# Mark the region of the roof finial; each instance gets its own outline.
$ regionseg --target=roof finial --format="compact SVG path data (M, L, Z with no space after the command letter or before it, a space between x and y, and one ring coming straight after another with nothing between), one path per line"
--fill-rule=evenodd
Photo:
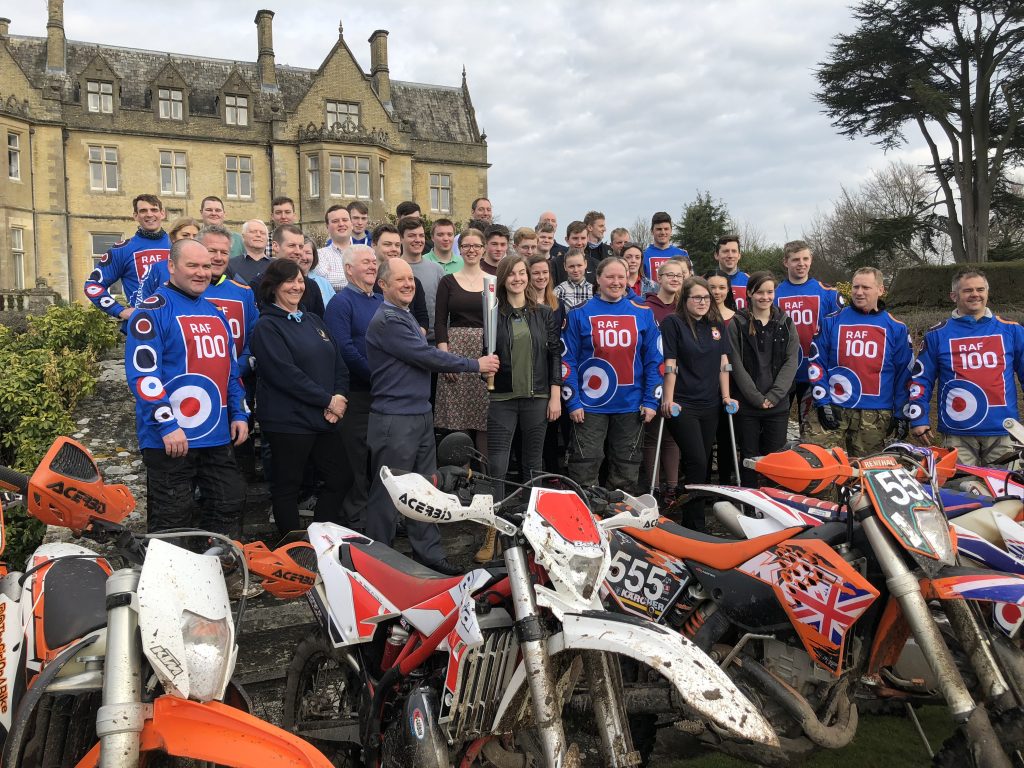
M463 64L462 71L462 79L463 85L466 85L466 76L467 74L465 64Z
M339 38L343 38L343 23L341 19L339 19L338 31L339 33Z

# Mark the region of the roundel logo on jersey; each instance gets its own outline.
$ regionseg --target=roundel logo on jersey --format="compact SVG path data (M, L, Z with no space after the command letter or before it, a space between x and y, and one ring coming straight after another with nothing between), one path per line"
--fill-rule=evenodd
M136 390L140 398L146 401L153 402L160 400L165 396L165 390L159 378L155 376L146 376L139 379L136 384Z
M129 325L132 337L142 340L150 340L156 337L156 331L152 318L143 312L138 312L133 314Z
M581 392L580 397L585 407L599 407L604 405L614 397L618 384L615 368L608 361L598 358L591 358L582 365L580 378L581 386Z
M922 406L918 403L909 403L904 408L904 415L907 419L914 420L920 418L924 413Z
M561 364L561 374L563 381L567 380L571 373L571 369L569 365L563 360Z
M822 367L816 363L808 365L808 377L810 382L815 383L822 380L824 373Z
M568 352L567 346L565 341L563 337L561 340L561 355L564 357Z
M657 350L660 355L664 356L662 335L661 337L660 333L657 338Z
M140 306L150 309L160 308L166 304L166 299L162 296L158 294L153 294L141 302Z
M98 270L96 270L90 275L89 280L94 281L86 285L85 292L89 298L94 299L103 294L105 290L103 286L97 283L102 278Z
M836 404L846 408L855 408L861 399L862 389L860 378L851 370L844 367L837 367L830 374L828 384L832 401Z
M573 397L574 391L572 387L568 385L564 385L561 390L561 394L562 400L567 402Z
M199 374L190 373L177 376L166 384L170 394L169 398L175 419L190 440L204 437L214 430L221 421L223 405L218 387L211 379Z
M909 389L909 397L912 399L916 399L920 398L923 394L923 388L921 384L917 383L912 383Z
M827 391L824 386L820 385L813 386L812 393L812 398L816 401L821 400L826 397Z
M940 393L939 402L942 414L947 424L958 429L973 429L984 421L988 412L988 402L983 389L972 382L960 379L954 379L947 382Z
M100 258L98 263L101 265L106 265L110 263L112 258L111 253L108 251L103 254ZM94 279L100 279L99 277ZM98 273L98 271L94 274Z
M916 378L917 377L923 376L925 372L923 362L919 359L915 359L914 363L913 363L911 375Z
M156 370L157 366L156 354L154 348L148 345L139 345L133 352L132 364L136 370L142 373L151 373Z
M660 383L654 390L654 398L660 402L663 392L663 387Z

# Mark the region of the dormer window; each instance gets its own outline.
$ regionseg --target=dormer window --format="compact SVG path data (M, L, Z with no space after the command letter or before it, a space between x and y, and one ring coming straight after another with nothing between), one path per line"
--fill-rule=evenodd
M159 109L158 114L160 119L183 120L183 93L181 89L165 88L158 88L158 105Z
M229 94L225 96L225 122L229 125L245 126L249 125L249 109L248 96Z
M326 104L326 122L328 129L333 128L336 124L340 124L343 129L357 128L360 122L359 105L355 103L335 101L328 100Z
M112 114L113 110L113 83L103 81L89 80L87 83L87 111L91 113Z

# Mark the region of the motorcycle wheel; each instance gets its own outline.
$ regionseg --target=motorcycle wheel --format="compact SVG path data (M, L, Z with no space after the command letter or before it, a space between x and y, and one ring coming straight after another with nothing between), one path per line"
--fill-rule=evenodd
M1024 711L1016 707L991 718L993 727L999 739L1000 744L1010 759L1011 764L1016 767L1024 765ZM934 757L932 765L936 768L986 768L974 759L962 729L958 729L944 744Z
M300 642L287 671L282 718L282 727L304 738L302 724L321 721L325 724L359 723L360 700L363 689L363 683L349 664L339 658L317 630L309 635ZM356 768L361 765L359 745L312 739L307 739L339 768Z
M18 764L24 766L37 766L41 768L73 768L95 743L95 716L100 703L100 693L76 695L44 696L31 716L33 720L31 730Z

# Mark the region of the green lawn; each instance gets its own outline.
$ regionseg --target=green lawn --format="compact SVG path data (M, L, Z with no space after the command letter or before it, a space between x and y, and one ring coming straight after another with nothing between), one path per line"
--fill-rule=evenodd
M930 761L911 721L905 717L883 716L862 716L854 741L846 749L819 752L804 764L805 768L920 768L929 765ZM937 750L952 731L952 724L945 709L941 707L929 707L918 710L918 716L933 749ZM675 760L655 758L651 763L659 768L747 768L750 764L720 755L713 755L695 759Z

